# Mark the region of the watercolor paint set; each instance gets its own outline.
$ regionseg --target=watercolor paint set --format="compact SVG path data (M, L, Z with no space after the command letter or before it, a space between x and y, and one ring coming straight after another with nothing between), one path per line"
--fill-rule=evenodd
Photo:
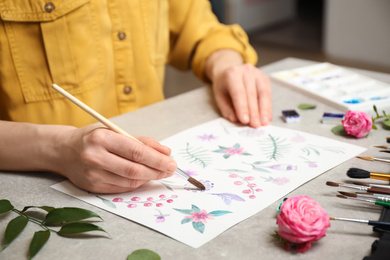
M283 83L294 89L310 96L316 98L325 103L343 111L352 110L358 110L366 112L372 111L373 105L379 106L381 105L385 106L390 104L390 84L385 83L369 77L330 63L318 63L316 64L288 70L279 71L271 74L271 78Z

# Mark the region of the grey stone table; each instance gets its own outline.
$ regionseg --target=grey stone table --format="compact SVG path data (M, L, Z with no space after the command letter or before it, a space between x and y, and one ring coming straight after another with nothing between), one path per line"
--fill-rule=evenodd
M76 239L59 237L53 234L48 242L35 259L111 259L124 259L135 250L145 248L155 251L164 259L339 259L361 259L370 253L371 244L378 236L369 225L343 222L332 222L326 236L313 245L311 249L303 254L295 252L286 252L271 236L276 228L276 209L280 201L276 201L262 211L234 226L198 249L194 249L162 234L143 226L100 209L50 188L52 184L62 181L62 177L47 173L15 173L1 172L0 177L0 199L8 199L19 209L26 205L48 205L56 207L81 207L97 212L105 221L98 224L110 234L112 239L101 237L90 239ZM113 122L132 134L148 136L161 140L181 131L216 118L220 116L215 104L209 86L197 89L118 117L112 118ZM339 140L368 148L364 155L383 157L373 145L383 144L386 137L390 136L390 132L383 130L374 131L367 138L359 139L335 136L331 131L331 125L321 123L322 112L341 112L333 108L272 81L274 114L272 125L288 127ZM383 172L390 172L389 164L377 162L368 162L354 158L328 171L293 191L286 196L307 195L318 201L331 216L350 217L378 220L382 209L374 205L336 198L337 190L343 189L326 186L326 181L346 182L348 179L345 173L351 167L368 168L372 171ZM0 259L27 259L28 245L37 226L29 224L22 234L4 251L0 253ZM301 121L297 124L286 124L281 118L281 111L285 109L296 109L300 103L318 104L315 110L299 110ZM311 64L312 62L293 58L289 58L261 67L267 73ZM5 228L8 221L17 215L13 213L0 215L0 241L2 242ZM359 72L386 82L390 82L390 75L381 73L358 70Z

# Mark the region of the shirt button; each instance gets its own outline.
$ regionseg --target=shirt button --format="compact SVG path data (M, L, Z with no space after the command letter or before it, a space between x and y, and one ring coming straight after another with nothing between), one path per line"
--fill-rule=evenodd
M128 85L127 85L125 86L124 86L123 90L124 94L128 95L129 94L132 92L132 87Z
M117 36L119 40L123 40L127 37L126 36L125 32L118 32Z
M51 13L54 9L55 7L53 3L49 2L50 3L46 3L44 9L45 7L45 11L49 13Z

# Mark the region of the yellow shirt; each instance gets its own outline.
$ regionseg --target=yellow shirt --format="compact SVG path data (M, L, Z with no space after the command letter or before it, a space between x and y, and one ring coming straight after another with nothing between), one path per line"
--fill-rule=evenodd
M239 51L247 62L255 64L258 56L249 44L247 36L239 25L226 26L219 23L211 11L210 3L206 0L35 0L0 0L0 120L6 120L50 124L63 124L82 126L96 121L52 89L51 84L56 83L106 117L111 117L162 100L165 64L169 63L179 69L186 70L191 68L198 77L205 81L203 73L206 59L215 50L227 48Z

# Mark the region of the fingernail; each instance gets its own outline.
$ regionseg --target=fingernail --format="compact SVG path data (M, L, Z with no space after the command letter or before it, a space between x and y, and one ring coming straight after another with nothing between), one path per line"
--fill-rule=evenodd
M177 163L175 162L170 162L168 165L168 172L175 172L177 168Z
M269 124L269 120L267 116L263 116L262 119L262 125L268 125Z
M243 122L241 123L247 124L249 122L249 118L248 114L243 114L243 118L242 116Z

